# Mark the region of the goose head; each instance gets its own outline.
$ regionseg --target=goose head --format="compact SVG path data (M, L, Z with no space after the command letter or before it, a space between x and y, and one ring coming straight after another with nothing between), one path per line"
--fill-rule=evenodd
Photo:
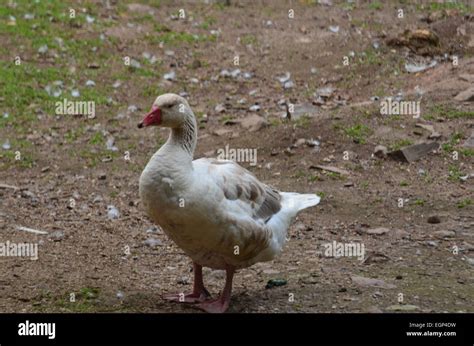
M154 102L149 113L145 115L144 119L138 124L138 128L141 128L151 126L156 126L172 128L181 128L189 117L194 118L194 116L187 101L179 95L169 93L158 96Z

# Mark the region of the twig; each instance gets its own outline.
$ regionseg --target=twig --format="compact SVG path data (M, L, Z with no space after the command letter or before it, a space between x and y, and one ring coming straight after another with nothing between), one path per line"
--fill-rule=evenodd
M20 188L15 186L5 184L1 184L0 182L0 188L6 189L10 189L17 190Z
M32 233L36 234L40 234L44 235L49 233L48 232L34 229L21 226L16 226L16 230L17 228L18 230Z

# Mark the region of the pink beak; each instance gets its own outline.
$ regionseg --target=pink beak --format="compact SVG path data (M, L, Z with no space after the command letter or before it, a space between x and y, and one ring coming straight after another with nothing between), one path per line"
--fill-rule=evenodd
M144 118L138 125L138 128L141 128L154 125L159 125L161 122L161 111L158 107L154 106L153 105L152 109Z

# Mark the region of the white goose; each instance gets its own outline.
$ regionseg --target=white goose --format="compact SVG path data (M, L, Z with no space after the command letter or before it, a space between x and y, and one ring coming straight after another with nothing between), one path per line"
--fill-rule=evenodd
M320 199L317 195L280 192L262 183L251 173L232 161L202 158L192 161L197 139L197 129L195 117L186 99L174 94L165 94L158 97L153 104L151 111L137 127L158 126L171 128L171 133L166 143L153 155L141 175L139 183L139 192L141 200L148 215L193 260L194 270L194 291L188 295L178 294L164 297L177 302L199 303L198 307L208 312L225 312L229 306L233 277L235 270L253 265L258 262L271 260L282 251L290 223L299 211L318 204ZM202 266L226 270L226 281L224 290L218 299L210 300L208 292L203 283Z

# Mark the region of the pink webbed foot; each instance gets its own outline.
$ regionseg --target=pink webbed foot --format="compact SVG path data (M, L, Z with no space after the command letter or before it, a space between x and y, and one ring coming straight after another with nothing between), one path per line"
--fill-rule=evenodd
M182 293L164 295L163 299L176 302L183 303L197 303L206 301L210 296L210 294L204 286L202 274L202 266L196 263L193 263L194 269L194 285L193 292L188 294Z
M219 298L217 299L208 301L195 305L198 308L206 312L211 313L223 313L228 310L230 299L226 300L221 299L223 298Z
M192 293L186 294L182 293L165 295L164 294L163 299L170 301L172 301L182 303L198 303L205 302L210 296L210 294L206 291L199 293Z
M224 289L221 295L218 299L214 300L210 300L196 305L196 307L205 311L209 313L221 313L225 312L228 308L230 303L232 286L232 282L235 269L229 266L226 270L226 281Z

